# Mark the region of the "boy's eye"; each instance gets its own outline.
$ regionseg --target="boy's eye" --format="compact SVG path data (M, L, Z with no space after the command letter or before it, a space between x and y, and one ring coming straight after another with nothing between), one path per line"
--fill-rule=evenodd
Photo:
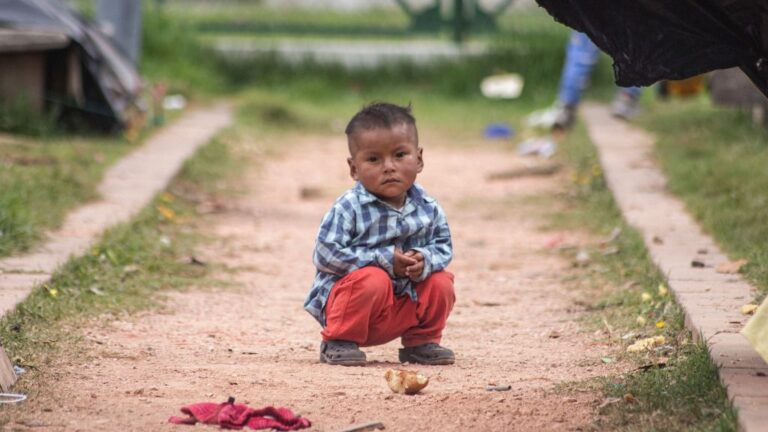
M375 162L379 159L375 156L369 156L366 160L369 162Z
M407 154L408 153L404 151L400 151L395 154L396 157L401 158L406 156Z

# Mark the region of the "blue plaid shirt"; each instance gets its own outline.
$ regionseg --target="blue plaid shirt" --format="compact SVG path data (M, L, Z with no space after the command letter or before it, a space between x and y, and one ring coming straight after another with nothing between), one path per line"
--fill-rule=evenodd
M435 200L427 195L419 185L414 184L408 191L403 209L397 210L379 200L359 183L340 196L322 221L316 242L313 260L318 270L312 287L304 304L305 309L323 325L325 325L324 308L334 283L356 269L371 265L380 267L390 274L396 295L408 294L414 302L417 298L413 282L407 277L396 277L393 272L393 260L395 247L404 251L415 250L424 255L424 269L416 281L424 281L431 273L444 269L452 259L452 243L449 229L444 212Z

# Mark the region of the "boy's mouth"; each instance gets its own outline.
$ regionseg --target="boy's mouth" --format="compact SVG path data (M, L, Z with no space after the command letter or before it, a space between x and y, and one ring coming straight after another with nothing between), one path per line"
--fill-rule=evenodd
M399 180L395 179L387 179L382 182L382 184L384 184L399 183Z

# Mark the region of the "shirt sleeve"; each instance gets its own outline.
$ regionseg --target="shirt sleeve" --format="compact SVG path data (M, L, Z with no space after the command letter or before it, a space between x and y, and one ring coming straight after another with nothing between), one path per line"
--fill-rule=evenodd
M339 276L343 276L365 266L374 265L384 269L390 276L394 277L393 268L394 246L371 248L367 246L352 245L354 222L354 216L351 212L336 206L324 217L320 227L313 256L313 262L319 271Z
M425 246L412 248L422 254L424 258L424 267L421 274L415 281L420 282L426 279L432 273L442 270L448 266L452 259L452 242L449 228L445 214L441 207L437 205L436 210L436 217L434 222L432 234Z

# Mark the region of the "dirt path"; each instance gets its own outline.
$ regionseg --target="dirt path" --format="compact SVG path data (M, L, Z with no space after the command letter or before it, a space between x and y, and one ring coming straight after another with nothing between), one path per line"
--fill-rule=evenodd
M342 139L308 138L266 161L263 169L247 177L244 187L249 193L227 213L209 216L205 226L217 238L200 252L202 257L224 263L231 271L221 276L237 282L237 288L208 288L172 295L163 313L148 313L84 330L93 361L67 359L57 366L56 400L34 400L11 428L41 430L187 430L185 426L168 425L166 420L185 404L201 401L223 401L230 395L253 406L276 405L289 407L314 421L313 430L336 431L356 422L381 421L389 431L505 430L576 430L593 422L597 395L585 392L557 392L557 384L608 373L598 360L607 350L602 338L583 331L576 322L580 312L561 281L571 264L553 254L540 253L555 234L537 231L537 221L514 204L524 195L556 189L559 184L556 177L487 182L486 176L518 162L511 153L484 142L468 148L428 146L425 150L426 169L419 180L445 207L454 236L457 303L442 342L457 352L457 364L449 367L418 367L432 379L423 394L411 397L391 394L382 377L388 368L397 367L398 341L366 350L370 364L360 369L318 364L319 327L301 307L314 273L310 258L319 220L337 195L351 185L344 163L346 147ZM509 392L486 392L488 384L511 384Z

